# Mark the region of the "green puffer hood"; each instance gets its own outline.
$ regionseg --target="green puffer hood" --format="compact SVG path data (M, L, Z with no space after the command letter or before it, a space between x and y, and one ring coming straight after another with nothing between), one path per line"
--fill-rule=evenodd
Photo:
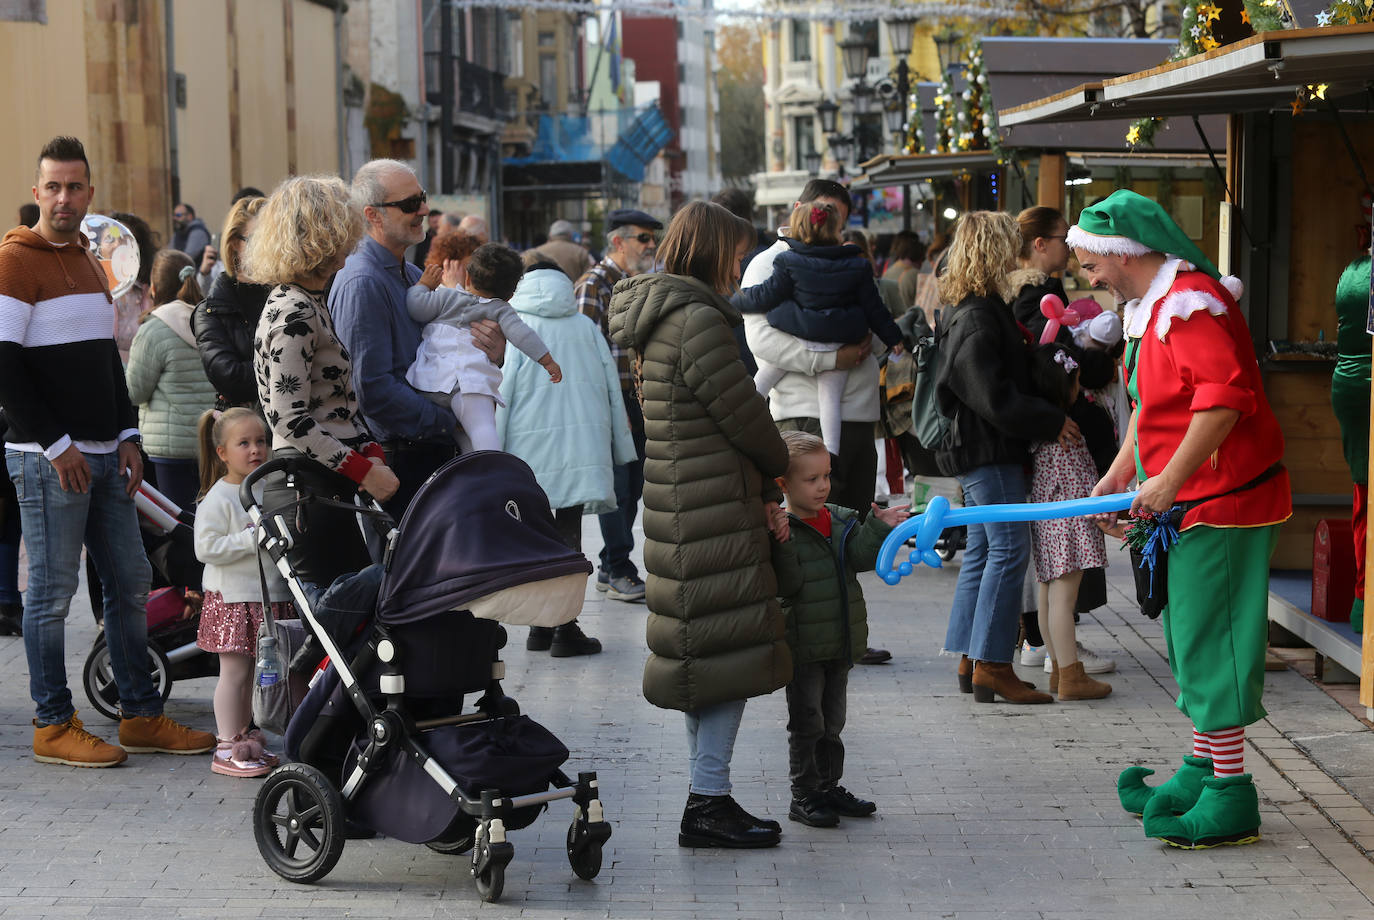
M711 290L707 285L692 277L657 273L624 279L615 286L609 325L612 339L620 346L641 351L661 322L674 312L689 304L706 304L720 311L731 328L743 323L742 315L727 299Z

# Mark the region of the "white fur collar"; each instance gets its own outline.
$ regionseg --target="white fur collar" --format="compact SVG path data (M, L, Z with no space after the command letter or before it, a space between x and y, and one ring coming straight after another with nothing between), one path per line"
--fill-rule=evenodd
M1165 340L1174 319L1186 319L1199 310L1206 310L1213 315L1224 315L1228 310L1227 303L1207 291L1189 290L1168 294L1179 271L1194 271L1194 265L1181 259L1171 258L1164 263L1142 298L1125 305L1126 331L1127 338L1141 338L1147 330L1156 304L1163 300L1153 329L1161 342ZM1239 280L1229 276L1219 282L1238 300L1242 290Z

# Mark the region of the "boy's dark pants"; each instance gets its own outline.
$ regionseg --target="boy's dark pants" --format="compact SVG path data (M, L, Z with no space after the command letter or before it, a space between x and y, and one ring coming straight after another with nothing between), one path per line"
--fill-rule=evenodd
M794 665L793 681L785 687L788 709L789 769L793 798L800 798L837 785L843 773L844 747L840 737L846 718L847 678L852 665L848 660L835 659Z

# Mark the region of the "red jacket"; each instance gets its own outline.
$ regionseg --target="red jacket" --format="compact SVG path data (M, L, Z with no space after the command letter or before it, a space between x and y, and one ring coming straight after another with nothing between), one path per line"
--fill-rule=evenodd
M1225 493L1252 480L1283 458L1284 437L1267 401L1248 328L1233 296L1223 285L1204 273L1181 269L1161 297L1156 290L1175 266L1169 262L1138 309L1149 309L1149 321L1139 338L1135 382L1140 401L1136 424L1138 471L1150 477L1160 473L1181 443L1194 412L1223 407L1238 411L1241 417L1219 448L1187 480L1176 496L1180 502ZM1205 503L1186 514L1181 530L1199 524L1226 526L1259 526L1282 522L1291 515L1291 487L1286 470L1254 488Z

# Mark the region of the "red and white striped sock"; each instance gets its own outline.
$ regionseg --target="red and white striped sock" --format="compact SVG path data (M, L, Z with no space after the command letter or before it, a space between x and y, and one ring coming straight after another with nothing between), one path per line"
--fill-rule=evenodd
M1192 756L1203 759L1211 760L1212 756L1212 751L1210 742L1207 735L1194 729L1193 732L1193 745Z
M1244 727L1238 727L1205 733L1211 749L1211 756L1214 766L1214 775L1218 777L1239 775L1244 772L1244 757L1243 753L1244 737Z

